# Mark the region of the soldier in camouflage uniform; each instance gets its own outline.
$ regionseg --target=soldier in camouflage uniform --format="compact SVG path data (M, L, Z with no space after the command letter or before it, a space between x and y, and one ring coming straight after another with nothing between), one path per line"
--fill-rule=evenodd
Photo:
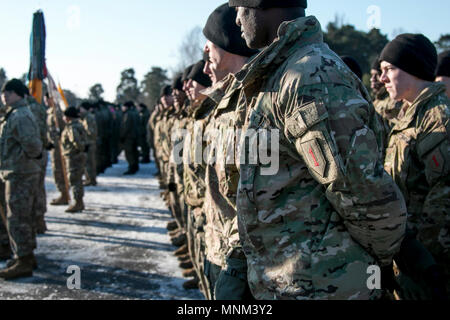
M383 135L382 124L378 121L368 93L360 81L324 42L321 25L314 16L305 17L306 0L294 0L287 3L271 1L230 0L230 6L237 7L237 20L249 48L266 48L239 72L232 87L238 87L224 96L218 108L223 109L237 103L236 117L237 127L243 128L236 161L239 165L240 178L236 202L240 237L248 264L248 281L255 299L375 299L381 296L381 290L371 290L367 285L369 266L391 267L394 254L398 252L405 232L407 212L402 194L389 175L383 170L382 145ZM256 154L249 147L250 142L255 142L260 152ZM266 160L265 152L273 156ZM229 252L228 257L232 257L235 252Z
M45 181L46 171L48 159L48 155L46 151L44 151L41 161L41 172L39 178L39 187L37 191L37 195L36 200L33 206L33 209L35 213L35 227L37 234L43 234L47 230L45 221L44 216L47 210L47 203L45 185ZM26 95L26 101L31 112L32 112L39 127L39 129L41 140L45 149L48 147L47 131L47 111L44 105L38 103L34 97ZM24 92L29 91L24 85Z
M395 260L402 274L410 277L422 288L415 292L405 287L402 278L399 279L402 289L400 293L403 299L439 299L446 296L445 289L445 276L447 280L447 290L449 289L450 243L449 223L450 201L450 102L445 93L445 84L434 81L437 62L437 55L435 47L427 38L420 34L402 34L387 45L381 54L382 81L386 86L391 98L396 101L403 100L405 104L400 113L398 121L390 133L384 168L392 176L404 195L408 210L408 237L417 238L433 256L437 263L424 259L422 254L413 254L405 243Z
M77 213L83 211L85 208L83 200L84 192L82 177L86 167L86 154L88 142L87 134L82 124L79 120L79 111L74 107L69 107L64 113L64 120L66 124L61 136L61 141L63 149L63 153L67 166L69 182L72 189L75 202L65 211L69 213Z
M66 177L64 177L63 162L62 152L60 140L60 136L65 126L62 112L55 104L50 101L48 96L46 96L46 103L49 107L47 110L48 146L47 148L50 152L53 176L55 181L56 186L61 195L57 198L52 200L50 204L53 205L69 205L69 198L68 189L66 185Z
M114 112L113 117L113 123L112 128L113 128L111 140L112 146L112 163L117 165L118 161L118 157L121 151L120 148L120 129L122 121L122 118L123 114L121 109L120 106L113 105Z
M80 112L81 122L84 128L87 135L88 142L87 143L88 149L87 153L86 168L85 172L86 180L84 184L86 186L97 186L96 175L96 158L97 136L97 123L94 115L89 111L91 106L89 102L85 102L80 105Z
M14 255L13 259L7 262L7 267L0 271L0 278L9 279L31 276L36 263L33 251L36 247L36 235L35 231L33 205L39 185L39 176L41 172L41 164L43 148L38 125L24 98L26 94L23 83L19 80L14 79L7 82L2 89L2 100L6 107L5 114L0 125L0 175L4 185L4 201L9 239L12 251Z
M376 59L373 64L371 70L371 76L370 80L372 92L373 99L373 104L377 113L382 117L385 127L387 136L395 124L402 105L402 101L395 101L390 98L388 93L384 85L380 80L381 72L380 63L379 59Z
M121 149L124 149L127 162L128 162L128 169L123 175L131 175L136 173L139 169L138 138L139 140L139 115L133 102L130 101L125 103L122 107L123 114L122 119L122 123L120 133L120 137Z
M205 126L204 133L208 149L204 151L207 155L205 171L205 191L203 209L206 222L204 227L205 235L205 252L206 256L204 269L208 282L208 298L212 299L227 300L248 299L249 293L246 276L246 260L242 252L233 256L234 265L227 270L225 262L226 256L232 248L240 247L237 229L236 218L236 196L239 174L235 164L226 163L225 151L231 137L226 135L229 130L234 133L235 111L235 104L223 108L224 104L219 103L230 87L234 74L240 70L252 55L258 51L249 49L241 36L240 29L235 25L236 15L235 9L225 4L218 7L210 16L204 28L203 32L207 40L204 50L208 55L208 61L205 67L205 71L211 78L213 87L205 92L211 100L215 101L218 105L211 113ZM220 137L215 134L219 132L224 134Z

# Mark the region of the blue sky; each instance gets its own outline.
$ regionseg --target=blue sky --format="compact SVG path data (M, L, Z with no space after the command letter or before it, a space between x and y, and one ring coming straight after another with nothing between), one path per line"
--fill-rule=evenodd
M135 68L139 81L152 66L160 66L170 70L178 64L177 50L187 32L196 26L203 27L209 14L225 0L196 0L192 1L180 0L131 0L127 1L105 0L0 0L0 66L6 70L8 77L20 77L29 68L29 42L33 12L40 8L44 11L47 28L47 61L48 67L54 78L60 80L63 87L73 91L82 97L86 97L88 88L98 82L104 86L106 99L115 99L115 89L120 79L120 71L130 67ZM441 34L450 33L450 0L430 0L426 1L412 0L355 0L310 0L307 14L317 16L324 29L329 21L333 21L336 14L344 17L344 22L355 25L357 29L368 31L368 25L376 25L391 38L394 33L403 32L423 33L433 41L437 40Z

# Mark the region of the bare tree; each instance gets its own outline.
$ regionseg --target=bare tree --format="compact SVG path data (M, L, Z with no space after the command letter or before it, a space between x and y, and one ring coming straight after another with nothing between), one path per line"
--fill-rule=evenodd
M179 59L178 65L176 69L173 73L179 72L183 70L190 65L195 63L201 59L203 55L203 47L206 41L203 35L201 26L197 26L187 32L182 42L179 47L178 53Z

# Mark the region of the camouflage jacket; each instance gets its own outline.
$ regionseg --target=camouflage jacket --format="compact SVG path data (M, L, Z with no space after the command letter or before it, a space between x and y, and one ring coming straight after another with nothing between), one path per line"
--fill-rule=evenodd
M171 148L170 146L171 151L169 160L170 164L170 168L169 179L168 183L173 182L177 184L177 191L181 196L184 192L183 173L184 166L183 163L184 142L186 135L186 128L189 122L190 116L186 112L184 107L183 110L175 114L172 122L170 128Z
M449 264L450 232L449 234L450 218L450 109L450 102L445 93L445 85L438 83L433 83L421 93L410 107L401 110L407 110L394 127L391 133L385 161L385 170L392 175L404 195L408 210L408 227L417 232L418 239L440 260L445 256L447 265Z
M92 113L88 112L82 118L81 122L84 128L87 135L87 140L89 145L92 145L96 143L97 139L97 123L95 117Z
M238 103L237 118L238 126L243 125L242 137L248 142L239 147L243 155L248 156L248 143L258 137L260 151L280 152L270 167L258 157L256 162L247 161L240 165L240 179L237 197L237 211L240 236L248 263L248 281L253 294L257 299L370 299L379 297L380 290L369 290L367 286L367 267L372 264L389 265L400 247L406 229L406 207L400 191L391 178L383 169L382 146L384 131L371 103L367 90L336 54L324 43L320 24L315 17L311 16L280 24L278 38L247 65L235 76L241 84L241 90L225 97L230 105ZM263 129L270 130L265 140Z
M149 121L150 115L150 113L148 109L146 108L140 112L139 113L139 134L141 137L145 137L146 135L147 129L147 125Z
M172 145L171 142L171 127L172 127L175 115L175 107L169 107L163 114L160 121L158 123L158 145L161 151L161 160L164 162L168 162L170 158Z
M34 116L27 106L27 102L23 99L13 104L6 107L5 114L0 123L0 173L3 179L7 179L13 174L29 174L41 172L40 160L43 155L43 145L40 136L39 128Z
M47 109L47 116L48 142L53 144L55 146L59 144L60 137L61 133L64 129L65 125L65 123L63 119L63 114L60 109L56 109L56 111L53 111L55 110L51 107Z
M85 152L85 147L87 146L88 142L86 131L81 123L78 119L76 119L66 124L65 128L62 133L61 137L61 141L63 149L63 155L67 157L75 156L81 153Z
M376 111L382 117L385 128L386 134L389 135L390 131L394 126L397 120L398 115L402 106L402 102L396 102L391 99L388 92L386 90L384 86L378 93L373 103Z
M185 198L186 203L192 207L200 207L204 204L205 191L206 187L205 182L205 173L206 167L204 159L204 153L206 149L206 142L203 138L206 126L208 123L214 108L221 99L215 101L211 98L207 98L201 102L198 108L196 108L187 126L187 137L184 142L183 162L184 166L183 175Z
M44 105L38 103L34 97L30 96L26 98L26 103L27 103L30 110L32 112L39 127L40 134L41 140L43 144L44 147L47 147L48 143L47 122L47 111Z

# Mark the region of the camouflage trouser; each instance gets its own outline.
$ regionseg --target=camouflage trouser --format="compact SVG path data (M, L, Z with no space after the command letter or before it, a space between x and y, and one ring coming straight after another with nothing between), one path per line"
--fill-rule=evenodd
M34 225L35 216L32 209L39 183L39 173L24 175L11 175L5 182L5 200L7 216L7 228L9 233L11 248L16 258L20 258L32 254L36 246L36 235Z
M0 216L0 246L9 246L9 238L6 226L7 225L6 214L5 193L5 183L0 178L0 211L1 209Z
M79 154L68 156L66 159L67 166L69 178L69 183L72 190L74 199L78 201L83 199L84 193L84 189L82 179L83 174L85 169L86 161L86 153L79 153Z
M203 289L203 293L206 299L211 300L209 288L208 281L205 276L204 270L205 252L205 245L203 228L204 220L203 215L201 207L194 207L188 206L187 227L187 232L188 246L190 257L198 277Z
M137 141L133 140L134 141L127 141L123 144L123 148L125 152L126 161L128 162L129 168L130 169L136 169L136 171L139 167L139 157Z
M96 150L96 145L94 141L93 143L89 144L89 148L88 150L86 164L86 168L85 173L87 181L92 182L96 182L96 174L97 170L96 159L96 155L97 151Z
M210 300L215 300L215 296L214 293L215 289L215 285L217 281L222 270L221 266L216 265L205 258L204 269L204 273L206 278L208 282L208 287L210 296Z
M174 218L176 221L179 228L185 231L186 231L186 221L184 215L186 211L186 206L184 202L184 196L180 196L177 191L171 191L169 194L169 206Z
M48 156L46 152L43 152L43 158L41 164L41 171L39 175L39 184L35 201L33 205L33 209L36 218L35 223L37 224L39 220L44 220L45 213L47 212L47 205L46 196L45 181Z
M66 191L66 189L62 164L61 151L59 142L55 144L54 148L51 152L52 171L57 188L63 195Z

